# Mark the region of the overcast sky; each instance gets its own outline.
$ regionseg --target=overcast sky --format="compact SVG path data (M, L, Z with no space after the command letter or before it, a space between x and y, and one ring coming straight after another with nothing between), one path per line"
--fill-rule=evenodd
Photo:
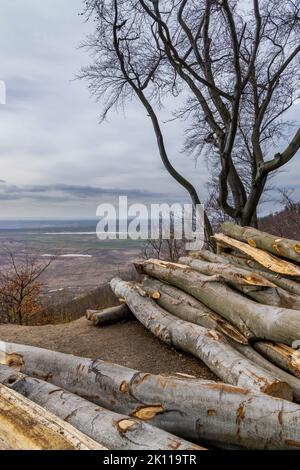
M98 203L112 201L119 195L128 195L132 201L186 201L185 194L165 171L160 161L149 119L138 103L131 104L125 116L112 114L106 123L98 125L99 107L89 95L84 82L73 80L80 67L90 62L85 51L77 49L90 29L78 14L81 10L82 0L1 0L0 35L0 79L5 81L7 86L7 105L0 105L1 120L0 133L0 217L94 217ZM196 169L194 161L180 153L182 130L178 123L164 124L168 151L176 168L194 182L202 198L205 197L206 166L198 162ZM282 186L295 187L296 196L300 198L300 164L298 155L280 176ZM292 117L296 117L300 108L298 104L293 111Z

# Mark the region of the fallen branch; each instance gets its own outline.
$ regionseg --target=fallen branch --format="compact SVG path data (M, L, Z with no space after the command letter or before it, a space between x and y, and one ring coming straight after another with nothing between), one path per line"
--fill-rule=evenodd
M1 384L0 385L0 439L6 446L15 450L106 450L105 448L80 432L72 426L26 398Z
M93 360L28 346L9 343L0 343L2 361L15 369L50 381L56 385L84 397L98 405L141 419L166 430L180 435L194 441L206 440L221 445L236 445L254 449L285 449L300 448L300 407L294 403L274 398L264 394L225 384L196 379L166 377L143 373L114 364L98 360Z
M140 420L97 407L92 403L61 388L36 378L32 378L3 365L0 368L0 382L46 409L99 443L109 449L118 450L170 450L176 445L177 450L187 450L192 448L196 450L197 446L192 444Z
M190 294L205 304L210 308L221 315L234 325L249 339L267 339L290 345L296 340L300 338L300 312L297 310L287 309L259 304L234 291L234 290L224 284L209 280L214 276L205 276L188 267L183 265L155 260L149 260L144 262L135 263L136 268L143 273L169 283L181 289Z
M263 232L252 227L242 227L228 222L224 222L221 227L224 234L240 241L248 243L252 247L256 247L282 257L287 258L300 263L300 242L298 241L274 236L265 232Z

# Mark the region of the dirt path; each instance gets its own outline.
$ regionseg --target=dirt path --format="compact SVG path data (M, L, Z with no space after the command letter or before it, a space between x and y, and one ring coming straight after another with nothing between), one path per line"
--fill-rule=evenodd
M98 357L104 360L113 362L146 372L156 373L174 374L178 372L208 379L216 379L205 365L193 357L169 347L160 342L139 323L135 321L110 326L103 328L97 328L84 318L66 324L37 326L0 325L0 340L5 341L31 345L95 359Z

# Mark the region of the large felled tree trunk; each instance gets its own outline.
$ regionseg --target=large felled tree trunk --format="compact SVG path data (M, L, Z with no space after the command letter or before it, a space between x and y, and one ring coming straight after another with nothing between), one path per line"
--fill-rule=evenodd
M156 300L157 304L177 317L188 322L194 323L209 329L213 329L222 333L233 340L246 345L248 342L247 338L235 327L228 322L219 315L197 300L193 297L177 288L152 278L146 277L141 284L146 293Z
M219 445L235 445L256 449L285 449L298 448L300 444L300 407L291 402L274 398L264 394L225 384L195 379L160 376L140 372L117 365L98 360L93 360L28 346L9 343L0 343L2 354L2 362L26 373L41 378L46 378L57 386L82 396L99 405L132 416L194 441L206 440Z
M224 381L231 384L262 391L271 395L291 400L291 391L287 384L283 383L248 361L233 348L229 344L224 337L213 330L209 330L200 326L178 319L157 305L152 299L148 298L142 288L116 278L111 281L111 287L117 296L123 297L133 313L141 323L162 341L192 354L201 360L219 377Z
M232 343L235 348L251 361L258 365L262 368L266 370L273 375L277 377L281 380L289 384L293 391L294 397L294 401L300 404L300 379L283 370L268 360L255 350L252 346L248 345L242 345L236 342Z
M199 272L208 276L213 275L219 275L226 281L234 285L248 286L275 287L272 283L259 274L251 273L249 271L226 264L218 263L213 263L204 261L190 257L182 257L179 259L179 263L189 266Z
M208 262L190 257L180 257L179 262L188 266L205 275L214 275L218 274L223 277L225 281L240 291L258 302L269 305L294 309L300 309L300 296L292 294L277 286L263 277L263 274L253 272L224 263Z
M221 227L224 234L240 241L247 242L250 246L265 250L276 255L284 257L300 263L300 242L298 241L275 236L261 231L251 227L242 227L228 222L224 222Z
M252 259L257 262L262 266L266 268L271 271L287 276L294 276L298 278L300 277L300 267L288 261L281 259L262 250L249 245L246 243L238 241L223 234L215 234L213 238L219 245L231 248L239 251L248 256Z
M300 379L300 352L286 345L282 344L275 343L267 341L261 341L254 344L255 349L269 360L283 369L289 372Z
M1 384L0 385L0 439L6 446L15 450L105 450L105 448L80 432L72 426L36 404L14 391Z
M196 257L200 256L208 261L234 265L234 266L241 267L249 271L259 274L274 284L289 292L298 296L300 296L300 283L291 279L281 276L278 274L272 273L255 262L253 260L242 257L235 256L230 254L224 253L221 255L214 255L214 258L208 255L206 250L201 250L201 252L191 252L190 257Z
M92 403L61 388L36 378L32 378L3 365L0 368L0 382L36 403L76 428L108 449L119 450L171 450L175 445L177 450L186 450L193 447L196 451L196 446L162 430L156 428L145 422L101 408L97 407Z
M144 262L135 263L138 270L148 275L169 283L185 291L204 303L213 310L220 314L239 329L249 338L249 330L251 333L250 337L258 339L267 339L291 345L293 341L297 340L300 336L300 312L295 310L263 305L253 301L238 293L229 287L221 283L211 281L212 276L205 276L184 265L153 260L149 260Z

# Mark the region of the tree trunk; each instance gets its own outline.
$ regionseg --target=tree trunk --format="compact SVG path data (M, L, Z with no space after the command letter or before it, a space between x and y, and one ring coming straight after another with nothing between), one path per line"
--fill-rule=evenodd
M238 290L254 300L263 304L300 310L300 296L290 293L272 283L263 277L263 274L258 274L251 271L233 266L229 264L225 264L213 262L209 262L189 257L180 257L179 262L190 267L203 274L208 275L215 275L219 273L224 279L227 282Z
M86 317L87 319L92 321L95 326L103 326L129 320L134 318L130 310L126 304L122 304L117 306L108 308L101 311L87 310Z
M300 378L300 352L284 344L280 344L267 341L261 341L254 344L254 348L265 357L273 363L297 377Z
M108 449L117 450L171 450L176 443L177 450L187 450L192 448L196 450L196 446L177 437L140 420L97 407L92 403L63 389L36 378L32 378L18 372L17 373L7 366L0 366L0 382L41 406L82 432Z
M229 287L221 283L212 281L213 276L205 276L188 267L183 265L155 260L149 260L144 262L135 263L137 269L143 273L169 283L181 289L190 294L221 315L234 325L249 339L267 339L291 345L292 342L300 338L300 312L295 310L263 305L253 301L238 293Z
M298 241L275 236L251 227L242 227L228 222L224 222L221 227L224 234L240 241L248 243L250 246L265 250L278 256L281 256L300 263L300 242Z
M220 262L229 263L239 267L242 266L243 268L261 275L273 283L285 290L293 294L300 296L300 284L296 281L283 277L278 274L272 273L268 271L261 266L257 263L249 259L243 259L243 258L223 253L223 255L219 256Z
M209 330L200 326L180 320L155 304L153 300L147 297L144 291L139 287L116 278L111 281L111 287L117 296L123 297L133 313L142 324L161 340L166 343L190 353L201 360L219 377L224 381L231 384L262 391L265 393L287 399L291 399L291 388L248 361L241 355L218 333L214 330Z
M274 398L264 394L225 384L196 379L159 376L140 372L117 365L98 360L93 360L28 346L8 343L0 343L2 354L2 361L29 374L42 378L46 378L57 386L82 396L99 405L131 416L135 416L156 426L194 441L206 440L224 446L241 446L254 449L287 449L298 448L300 444L300 407L294 403Z
M282 307L296 310L300 311L300 296L290 293L279 287L271 288L250 287L237 285L235 287L240 291L249 297L258 302L262 304L278 307Z
M188 294L172 286L148 277L143 280L142 287L148 295L155 299L160 306L182 320L196 324L206 328L213 329L222 333L228 337L242 344L247 344L248 340L239 330L224 319L222 317Z
M284 275L289 276L293 276L300 277L300 268L294 264L285 260L278 258L262 250L249 245L243 242L238 241L223 234L215 234L213 238L218 244L235 249L245 254L263 266L271 271Z
M253 362L269 372L283 381L289 384L293 391L294 396L294 400L298 403L300 403L300 380L294 376L283 370L268 360L255 350L252 346L248 345L243 345L236 343L232 343L235 348L246 357Z
M179 259L179 263L189 266L193 269L201 273L209 276L214 275L218 275L222 277L225 281L233 285L270 287L274 287L274 284L267 280L262 277L261 275L253 273L249 273L249 271L226 264L216 263L212 263L189 257L182 257Z
M0 439L9 447L15 450L105 450L105 448L80 432L72 426L26 398L1 384L0 385Z

